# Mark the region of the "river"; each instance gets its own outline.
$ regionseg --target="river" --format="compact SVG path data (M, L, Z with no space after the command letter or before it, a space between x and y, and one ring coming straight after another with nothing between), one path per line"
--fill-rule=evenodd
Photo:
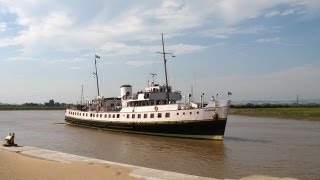
M69 153L117 162L201 176L219 178L239 178L252 175L261 175L281 177L289 177L301 179L320 179L320 122L271 118L261 118L229 115L224 141L184 139L113 132L64 124L64 111L0 111L0 137L4 137L10 132L16 132L16 142L20 145L26 145Z

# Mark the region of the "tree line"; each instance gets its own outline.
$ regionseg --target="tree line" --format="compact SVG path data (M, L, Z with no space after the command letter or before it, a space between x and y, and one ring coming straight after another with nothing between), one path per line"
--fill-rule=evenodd
M313 103L307 104L300 104L296 103L292 104L270 104L272 103L258 104L249 103L245 104L231 105L231 108L303 108L320 108L320 104Z

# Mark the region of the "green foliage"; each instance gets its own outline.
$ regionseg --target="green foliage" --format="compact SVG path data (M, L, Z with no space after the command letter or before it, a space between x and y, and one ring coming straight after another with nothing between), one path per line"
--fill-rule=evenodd
M232 105L231 104L231 108L263 108L304 108L302 107L309 108L313 107L316 108L320 108L320 104L295 104L272 104L268 103L262 104L258 104L246 103L248 104Z
M29 105L0 105L0 110L64 110L65 108L65 106L53 106L37 105L31 105L33 106Z
M270 117L290 118L297 119L305 119L316 120L320 120L320 107L270 107L256 107L252 108L231 108L230 110L230 114L239 115L255 116Z
M0 110L62 110L66 109L66 104L64 103L54 102L54 100L49 100L51 101L47 102L43 105L44 104L32 103L25 103L21 105L1 104L0 105Z

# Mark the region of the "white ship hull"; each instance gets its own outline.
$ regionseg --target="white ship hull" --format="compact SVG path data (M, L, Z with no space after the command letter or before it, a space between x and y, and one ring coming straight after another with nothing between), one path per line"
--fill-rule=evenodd
M134 133L167 136L188 138L211 139L217 139L222 140L224 135L230 101L217 101L213 104L202 108L187 109L183 110L178 108L177 104L152 106L123 108L120 112L110 112L84 111L68 109L66 110L65 117L66 122L76 125L95 127L109 130Z

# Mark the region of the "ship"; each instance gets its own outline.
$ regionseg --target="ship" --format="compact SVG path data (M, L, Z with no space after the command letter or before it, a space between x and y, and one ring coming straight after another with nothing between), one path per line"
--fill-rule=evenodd
M97 84L98 96L91 101L83 104L66 108L65 113L65 120L68 124L82 126L92 127L107 130L141 134L163 136L186 138L204 139L223 140L231 101L229 98L230 92L228 92L228 98L224 100L218 100L217 96L212 96L209 102L205 102L203 93L200 97L200 102L195 102L190 94L183 96L180 91L173 91L173 87L168 84L166 59L166 55L173 53L166 53L162 33L162 52L156 52L163 55L166 84L162 85L156 84L154 80L149 82L144 91L133 93L131 85L125 84L120 87L120 96L116 97L106 97L100 96L98 76L96 61L101 56L95 55L95 73ZM152 74L153 77L157 74Z

